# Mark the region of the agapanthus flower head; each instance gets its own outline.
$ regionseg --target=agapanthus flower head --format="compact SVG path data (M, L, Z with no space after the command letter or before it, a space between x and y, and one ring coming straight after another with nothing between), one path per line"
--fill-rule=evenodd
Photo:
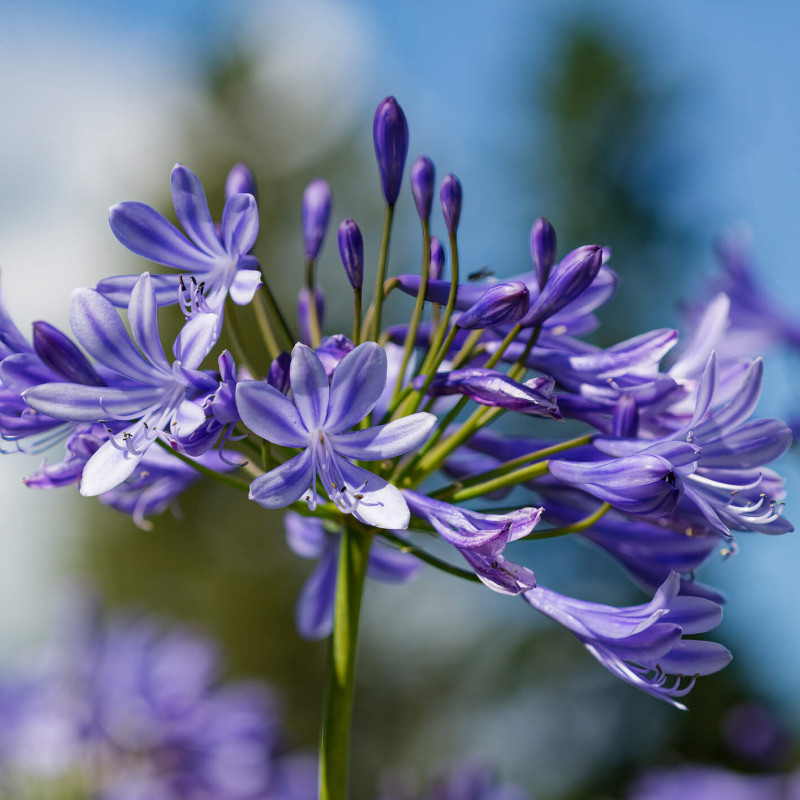
M411 187L419 217L423 221L429 220L431 214L434 189L435 171L433 163L427 156L421 156L412 164L411 177Z
M486 328L516 323L527 314L530 304L530 294L527 286L521 281L510 281L491 286L474 305L459 316L456 322L459 328L470 329Z
M396 203L402 184L403 173L408 151L409 141L408 125L403 110L392 95L380 102L376 110L373 123L373 137L383 193L387 203L392 206Z
M386 354L375 342L365 342L346 355L335 369L330 383L321 361L314 351L302 344L294 346L290 370L292 401L266 383L245 380L237 385L237 405L244 424L267 441L283 446L303 448L300 454L258 478L251 484L250 498L267 508L280 508L290 505L304 496L310 508L314 509L319 501L316 480L320 479L330 500L342 511L367 524L386 529L405 529L409 521L408 507L400 492L383 478L356 465L350 459L372 461L393 458L417 447L426 440L437 419L431 414L421 412L375 427L349 430L372 411L386 384Z
M338 242L340 255L345 271L353 289L361 289L363 284L364 250L362 234L356 222L348 218L341 223L338 230Z
M539 288L543 289L546 284L555 261L557 249L557 242L555 230L547 219L540 217L533 224L530 237L530 249Z
M331 208L331 192L329 184L323 179L315 179L309 183L304 192L302 203L302 223L304 247L306 258L312 261L316 260L319 255L330 218Z
M250 194L258 201L257 181L251 169L245 163L238 163L229 171L225 185L225 196L226 200L236 194Z
M171 174L172 197L176 214L186 234L182 233L152 207L138 202L121 202L109 209L109 222L113 233L122 244L133 252L156 263L176 269L202 283L205 297L211 311L221 315L225 299L229 294L234 303L242 305L249 303L262 282L258 260L250 254L257 236L259 223L255 198L251 194L239 193L231 195L226 201L219 230L212 219L202 185L194 172L177 163ZM132 275L105 279L97 283L96 290L117 306L127 307L134 286L139 276ZM153 275L151 280L159 306L179 302L179 275Z
M463 192L461 184L459 180L454 174L450 173L443 180L440 191L440 199L444 218L447 229L451 236L455 235L459 224L463 199Z

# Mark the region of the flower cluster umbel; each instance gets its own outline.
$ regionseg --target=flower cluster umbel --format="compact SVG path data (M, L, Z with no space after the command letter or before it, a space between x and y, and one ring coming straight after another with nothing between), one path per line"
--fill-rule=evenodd
M297 611L301 633L314 638L331 632L339 537L344 529L380 542L369 558L370 575L401 582L414 576L418 559L521 600L569 629L595 658L620 678L676 706L697 677L721 669L731 656L722 646L687 636L710 631L721 620L721 595L694 580L695 571L714 550L735 551L734 531L780 534L792 529L781 515L782 478L766 465L789 448L788 426L776 419L751 419L761 391L762 362L716 356L715 350L731 324L725 294L709 302L692 336L666 369L659 364L679 340L676 330L652 330L603 350L583 339L599 324L595 313L613 294L619 279L609 267L610 250L592 243L559 256L555 228L543 217L532 224L531 263L512 278L462 281L458 245L464 191L456 175L446 175L439 189L446 241L431 236L435 165L423 155L409 169L411 188L423 235L420 273L389 276L388 250L410 142L404 110L389 96L376 109L373 132L386 215L372 302L362 314L365 272L363 236L355 220L346 218L337 230L344 284L354 289L353 334L324 335L324 300L315 275L332 213L332 190L322 178L308 185L301 207L305 272L294 322L278 307L268 279L253 253L258 231L255 178L240 164L229 175L222 217L214 219L197 175L178 163L171 174L172 199L182 232L148 204L123 202L110 209L110 228L122 244L148 262L140 275L110 277L72 294L72 339L46 322L35 322L31 341L21 333L0 304L0 430L8 449L34 453L64 439L64 460L45 464L25 482L42 489L79 482L81 491L132 515L140 525L204 475L249 491L249 498L267 509L286 508L290 545L299 555L321 559ZM580 536L609 553L653 598L648 604L617 608L567 597L538 584L525 551L536 537ZM243 352L218 352L217 342L229 316L255 302L269 360L250 364ZM467 568L441 561L408 538L407 530L441 538L455 549ZM383 329L382 308L396 290L416 298L407 323ZM158 308L177 305L184 323L169 353L161 343ZM573 439L560 438L552 421L569 420L584 429ZM514 436L492 424L503 415L518 418Z

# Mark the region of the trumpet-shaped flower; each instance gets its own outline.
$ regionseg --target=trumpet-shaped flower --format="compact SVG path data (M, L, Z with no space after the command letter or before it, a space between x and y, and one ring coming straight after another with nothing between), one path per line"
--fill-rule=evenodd
M304 497L313 510L319 501L316 478L320 479L328 496L342 512L351 514L366 524L386 529L406 529L410 518L409 509L400 491L381 477L358 466L348 459L372 461L394 458L418 447L426 440L437 419L434 415L422 412L378 426L355 430L350 430L371 412L384 390L387 373L387 361L384 349L374 342L365 342L346 355L334 370L330 383L321 360L313 350L301 343L294 346L290 368L291 400L265 382L244 381L237 384L236 401L244 425L264 439L278 445L303 449L300 454L256 479L251 485L250 498L267 508L282 508Z

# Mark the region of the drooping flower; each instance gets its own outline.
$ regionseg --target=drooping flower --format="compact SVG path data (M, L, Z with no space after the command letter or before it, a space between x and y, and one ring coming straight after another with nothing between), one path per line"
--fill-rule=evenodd
M269 442L287 447L304 448L300 454L255 480L251 483L250 498L267 508L286 507L304 496L311 509L319 502L316 478L320 479L329 498L344 513L352 514L366 524L387 529L406 529L409 519L408 507L401 493L383 478L354 464L349 459L372 461L395 457L422 445L436 422L435 415L421 412L379 426L350 430L372 411L386 384L387 365L385 351L375 342L365 342L346 355L334 370L330 384L322 363L314 351L302 344L294 345L290 370L292 401L264 382L244 381L237 385L236 398L241 418L247 427Z
M709 632L720 623L722 610L717 604L704 598L679 596L680 580L678 573L672 573L658 590L649 604L619 608L573 599L539 586L524 593L523 597L529 605L569 629L592 655L613 674L636 687L679 708L686 708L675 698L684 697L691 689L697 676L716 673L730 662L732 654L720 644L693 639L683 639L683 635Z
M137 202L121 202L109 210L109 221L113 233L122 244L136 254L195 278L202 289L210 310L221 316L225 299L229 295L236 304L245 305L251 302L262 281L258 260L250 254L255 242L259 225L256 201L252 194L240 193L231 195L225 203L219 233L212 219L202 185L195 174L180 164L176 164L171 175L172 198L176 214L186 234L182 233L151 206ZM105 278L96 285L96 290L115 305L126 308L138 275ZM179 302L179 275L152 275L152 282L159 306Z
M118 383L112 387L59 382L48 382L31 385L23 394L26 403L36 410L57 419L88 423L134 420L120 431L110 427L107 440L86 463L81 483L81 493L88 496L101 494L116 487L131 475L150 446L167 431L179 432L183 424L196 425L206 419L203 410L191 400L193 395L215 389L219 382L198 368L216 340L218 318L212 314L198 314L183 327L173 346L175 362L169 363L160 341L157 316L156 294L149 273L143 273L133 287L128 310L133 340L110 302L97 292L87 289L76 290L72 297L71 324L77 340L100 364L118 375Z
M327 637L333 629L335 597L341 534L327 530L321 520L302 516L294 512L289 512L284 519L287 542L290 547L299 557L318 560L318 564L304 586L297 601L295 618L298 631L305 639L318 639ZM376 580L394 583L406 583L418 575L421 563L413 556L382 545L377 540L370 551L367 576Z

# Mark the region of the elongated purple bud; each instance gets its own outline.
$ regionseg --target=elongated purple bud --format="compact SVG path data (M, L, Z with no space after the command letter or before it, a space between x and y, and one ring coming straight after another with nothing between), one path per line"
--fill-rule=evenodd
M463 192L461 184L457 177L451 173L446 176L442 183L440 194L440 198L444 217L447 229L451 235L455 235L458 227L462 205Z
M567 255L552 271L546 284L532 305L523 322L527 326L539 325L573 301L585 290L589 287L596 277L602 265L603 252L601 247L593 245L578 248Z
M374 143L384 197L389 205L395 205L402 183L403 173L408 151L409 135L407 121L402 109L393 96L389 96L380 103L376 110L373 123L373 131Z
M341 259L350 282L354 289L361 289L363 284L363 272L364 256L363 239L359 228L355 221L348 218L341 223L338 230L338 242Z
M33 322L33 345L36 352L42 362L68 382L92 386L103 386L104 382L96 372L90 363L74 343L64 334L49 323L42 321Z
M473 329L492 327L517 322L525 316L530 306L530 294L526 285L520 281L509 281L511 282L497 284L489 288L473 306L459 316L455 324L460 328Z
M318 257L328 225L331 211L331 191L327 182L323 179L317 179L308 184L303 195L302 210L302 222L305 252L307 258L313 261Z
M290 368L291 358L290 353L283 351L275 358L270 366L266 382L284 394L287 394L290 388Z
M230 171L227 177L225 185L225 200L229 199L233 195L239 193L247 193L253 195L258 201L258 192L256 180L254 174L248 166L242 163L237 163Z
M297 308L297 315L302 341L307 343L312 341L310 316L311 312L311 295L307 287L303 286L298 293ZM316 305L317 319L321 329L324 316L324 296L319 286L314 286L314 296Z
M431 237L430 248L430 257L429 278L432 280L441 280L444 271L445 261L445 253L441 241L435 237Z
M427 156L421 156L414 162L411 172L411 182L412 190L420 220L427 221L431 216L434 188L435 172L433 163Z
M556 234L554 229L547 219L539 217L532 226L530 241L531 253L540 290L545 286L555 261L557 246Z

